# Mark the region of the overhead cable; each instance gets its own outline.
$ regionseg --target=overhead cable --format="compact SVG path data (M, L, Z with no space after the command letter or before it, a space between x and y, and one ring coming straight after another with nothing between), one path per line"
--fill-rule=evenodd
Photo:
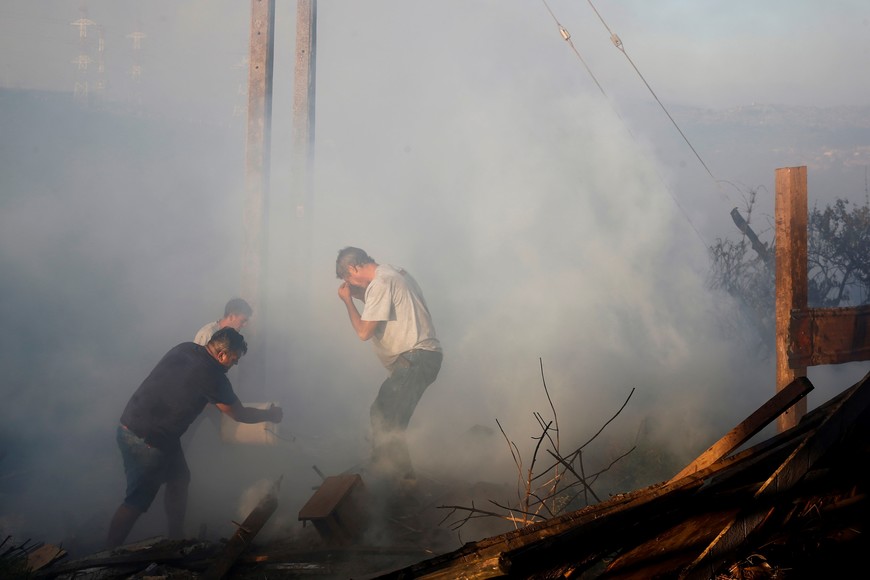
M551 9L546 0L542 0L542 2L556 24L563 39L568 43L572 50L583 65L594 82L613 109L614 112L621 122L631 138L637 143L638 142L628 125L622 117L610 98L585 61L571 39L571 35L561 24ZM688 214L674 194L667 185L661 174L658 174L660 180L665 187L677 207L700 240L707 248L707 243L692 221Z
M610 35L610 40L614 45L626 58L632 67L683 139L693 153L716 185L722 195L728 199L722 190L718 179L714 176L712 172L674 119L628 54L621 40L617 34L612 31L598 11L591 0L586 0Z

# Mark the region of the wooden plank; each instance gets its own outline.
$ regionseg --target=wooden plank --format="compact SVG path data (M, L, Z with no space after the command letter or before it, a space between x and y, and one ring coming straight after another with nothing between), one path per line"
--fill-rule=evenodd
M62 548L49 544L45 544L29 553L27 557L27 566L30 572L35 572L66 556L67 552Z
M110 551L103 552L80 559L53 564L39 575L50 574L52 578L65 574L70 574L74 576L77 571L93 568L108 568L123 567L140 564L155 563L184 567L197 566L214 555L214 550L200 543L186 540L170 540L160 539L158 543L151 542L149 546L139 543L125 545Z
M680 580L701 580L707 578L758 528L774 513L775 507L771 502L773 496L792 489L821 458L844 437L856 422L866 420L865 416L870 408L870 372L850 389L848 394L827 410L827 417L816 429L812 430L759 488L754 495L754 504L745 509L717 535L716 539L689 565L679 575Z
M717 532L738 513L738 508L725 508L721 509L705 509L697 513L693 510L662 530L653 530L645 539L641 538L635 543L629 544L606 568L606 579L611 580L648 580L652 578L664 578L693 560L700 549L709 544Z
M312 496L301 509L298 515L298 520L316 520L330 517L340 504L350 493L353 488L363 483L359 474L343 474L341 475L327 477Z
M703 469L690 477L615 497L607 501L491 538L468 544L458 550L379 577L383 580L410 578L437 580L452 578L485 578L502 577L507 573L522 576L523 571L532 567L545 554L551 554L561 546L570 546L570 552L579 559L582 554L593 560L599 557L595 545L605 542L611 551L621 537L614 530L657 515L669 506L680 505L703 485L705 478L734 466L735 462L729 458Z
M775 215L775 303L776 325L776 391L782 390L797 377L806 375L806 369L802 367L793 368L789 366L788 353L790 314L793 309L803 309L807 307L807 166L800 167L780 168L776 170ZM777 421L778 428L781 432L795 426L807 412L806 398L802 398L795 406L780 415Z
M737 448L759 432L787 409L804 397L814 388L810 381L805 377L798 377L782 390L778 392L763 405L683 469L669 481L672 482L697 472L711 465Z
M661 518L663 514L669 511L676 513L684 512L687 505L698 505L700 489L685 485L690 482L703 483L703 488L709 490L709 483L714 479L736 471L741 473L744 467L755 462L757 450L738 453L735 458L727 457L693 475L663 485L650 492L646 492L611 510L601 510L573 526L553 534L533 534L523 542L522 546L509 546L500 558L501 571L519 575L534 568L537 562L565 557L576 566L575 572L581 570L579 562L586 562L596 557L592 552L617 551L624 546L629 529L638 523ZM813 431L803 431L803 421L800 427L778 435L784 453L776 453L780 458L794 456L793 449L805 441L805 434ZM819 423L823 422L843 404L839 403L825 408ZM838 401L848 400L857 385ZM689 562L693 559L690 553L684 561ZM783 461L779 459L772 465L780 465ZM816 416L806 418L815 422ZM799 458L793 465L801 465ZM793 433L799 433L800 437L793 437ZM715 529L711 535L716 538Z
M202 580L220 580L226 576L239 557L247 548L277 508L277 492L280 482L280 477L267 494L251 512L227 543L224 550L201 576Z
M705 502L698 496L717 488L728 487L727 480L732 476L738 478L747 469L756 469L760 460L766 465L779 465L815 426L821 424L830 410L852 393L847 391L812 411L796 428L777 435L759 444L728 456L688 477L611 498L601 503L511 532L467 544L458 550L426 560L378 578L396 580L407 578L433 579L504 577L508 572L522 577L522 572L533 570L540 562L565 557L573 567L574 574L579 574L586 565L600 565L601 559L635 544L628 537L628 530L639 523L661 519L666 512L672 512L675 519L687 509L696 509ZM686 547L690 552L679 555L681 566L691 563L697 555L737 513L736 509L715 528L704 534L705 541ZM680 551L679 538L674 538L669 552L675 559ZM724 507L713 505L714 510Z
M817 308L796 309L791 311L788 354L789 365L793 368L827 364L838 364L857 361L870 360L870 306L859 307Z

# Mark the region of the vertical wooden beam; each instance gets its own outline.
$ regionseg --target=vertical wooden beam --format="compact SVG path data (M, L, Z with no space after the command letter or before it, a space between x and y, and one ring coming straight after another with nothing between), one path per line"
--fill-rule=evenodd
M243 258L242 295L254 308L254 316L244 332L250 348L245 361L239 367L240 378L249 394L263 395L265 379L265 354L260 322L266 320L264 300L264 288L267 245L267 222L271 143L272 75L274 47L274 24L275 0L251 0L251 9L246 156L246 185L244 211L245 242Z
M790 368L788 360L789 330L792 309L807 309L807 170L805 165L800 167L780 168L776 170L775 217L775 253L776 261L775 274L776 294L775 298L776 324L776 391L781 391L798 377L806 376L806 367ZM807 401L804 397L777 419L777 428L781 432L795 426L807 412Z

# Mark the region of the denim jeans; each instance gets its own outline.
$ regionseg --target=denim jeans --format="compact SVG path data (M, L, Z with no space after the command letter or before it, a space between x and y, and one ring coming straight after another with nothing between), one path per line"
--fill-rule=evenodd
M162 484L168 481L189 481L190 473L180 445L175 449L167 451L159 449L150 445L123 425L118 425L116 439L122 455L127 485L124 503L144 513L149 509Z
M397 479L415 477L405 438L405 431L416 407L427 387L435 381L440 370L443 356L440 352L421 350L414 350L402 354L392 368L390 376L384 381L374 402L370 408L373 450L372 461L376 469L386 476Z

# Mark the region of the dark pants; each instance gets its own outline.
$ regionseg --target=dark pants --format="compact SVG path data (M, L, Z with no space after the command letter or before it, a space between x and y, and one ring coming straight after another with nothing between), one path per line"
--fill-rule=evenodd
M427 387L435 381L440 370L443 356L440 352L421 350L413 350L402 354L393 366L389 377L384 381L374 402L371 407L371 417L373 452L372 461L376 470L389 479L414 478L414 472L405 438L405 431L416 407Z

